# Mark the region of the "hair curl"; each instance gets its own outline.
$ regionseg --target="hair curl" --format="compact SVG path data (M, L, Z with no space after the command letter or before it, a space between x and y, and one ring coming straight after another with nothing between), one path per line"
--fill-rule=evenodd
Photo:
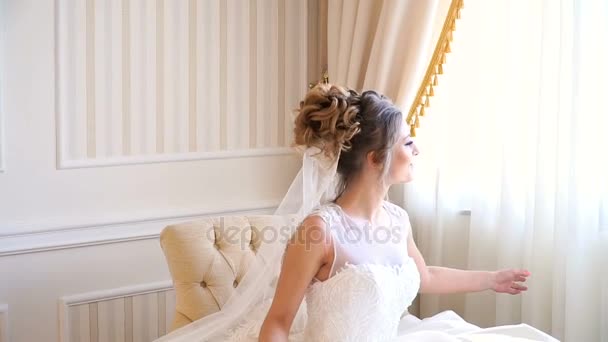
M295 120L294 137L296 145L318 148L329 157L336 157L340 151L337 170L343 179L342 192L350 180L360 172L363 167L369 152L373 152L374 162L383 164L383 176L385 176L391 161L391 149L398 139L403 119L401 111L386 97L375 91L366 91L360 94L355 91L340 86L328 84L318 84L307 93L298 110Z
M346 151L351 148L350 140L360 131L359 124L359 107L351 103L353 97L357 97L356 92L334 85L320 84L309 91L301 103L295 121L294 136L296 145L312 146L317 147L330 157L335 157L340 150Z

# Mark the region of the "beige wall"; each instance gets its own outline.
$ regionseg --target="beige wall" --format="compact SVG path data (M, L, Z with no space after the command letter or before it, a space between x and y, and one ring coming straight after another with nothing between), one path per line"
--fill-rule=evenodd
M4 342L7 324L9 341L55 341L69 318L59 316L60 299L103 297L114 292L127 299L158 285L159 291L170 278L158 242L158 234L165 225L206 215L240 212L271 212L278 203L299 166L298 159L289 154L291 111L320 70L318 15L319 2L267 0L151 1L139 0L0 0L0 170L0 276L0 341ZM149 339L148 332L133 332L132 339Z

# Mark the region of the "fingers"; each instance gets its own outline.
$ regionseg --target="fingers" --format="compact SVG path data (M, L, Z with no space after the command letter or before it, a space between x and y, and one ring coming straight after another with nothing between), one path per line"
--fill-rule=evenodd
M528 270L522 269L506 269L498 272L499 276L496 283L501 284L502 289L496 291L499 292L506 293L514 295L528 290L528 287L521 284L526 281L531 274Z
M526 291L528 288L525 286L515 283L513 284L512 284L511 288L514 289L521 291Z
M529 289L525 286L515 283L513 283L509 289L506 292L513 295L519 294L523 291L527 291L525 290Z
M515 269L517 270L512 270L512 276L514 281L521 282L525 282L527 278L527 277L531 275L529 271L521 269Z

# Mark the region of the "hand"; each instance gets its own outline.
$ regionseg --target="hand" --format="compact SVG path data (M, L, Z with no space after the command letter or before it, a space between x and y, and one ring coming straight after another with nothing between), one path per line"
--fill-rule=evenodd
M520 284L517 282L525 282L527 277L530 276L530 272L526 270L514 269L506 269L491 273L491 284L490 288L498 293L506 293L514 295L522 292L527 290L527 287Z

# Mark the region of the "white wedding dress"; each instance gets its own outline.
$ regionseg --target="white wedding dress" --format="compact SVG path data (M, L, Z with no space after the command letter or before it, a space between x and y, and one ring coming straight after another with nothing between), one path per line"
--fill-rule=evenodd
M420 287L420 278L416 265L407 252L407 236L410 232L409 219L404 209L385 201L383 207L390 221L389 229L371 229L351 218L336 204L330 203L317 207L310 215L318 215L323 219L331 233L334 249L334 260L329 278L323 281L315 278L308 287L305 297L292 326L289 341L420 341L431 342L454 341L558 341L550 336L525 324L498 327L483 329L468 323L450 310L426 319L420 320L407 312ZM225 339L229 341L257 341L260 329L271 302L271 297L256 308L238 327L229 331Z

